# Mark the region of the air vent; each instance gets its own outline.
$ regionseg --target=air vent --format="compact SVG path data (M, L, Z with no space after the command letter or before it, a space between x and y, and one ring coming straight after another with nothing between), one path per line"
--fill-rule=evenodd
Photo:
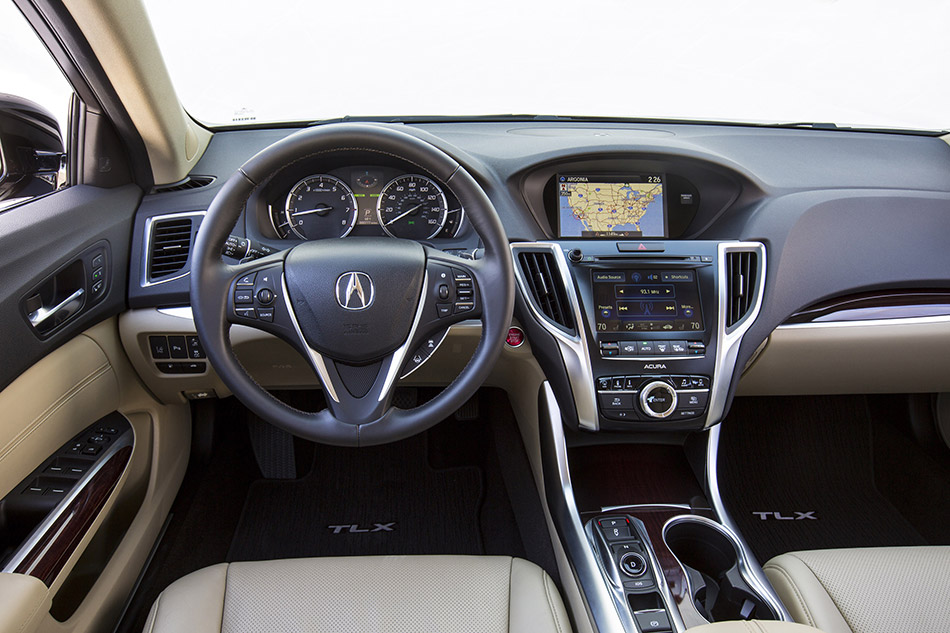
M156 221L152 224L150 238L148 246L148 281L152 282L174 274L180 271L187 262L193 239L193 216L164 219Z
M211 176L194 175L196 176L190 176L179 182L170 184L157 186L152 189L151 193L155 194L189 190L204 187L214 182L215 178Z
M726 326L731 327L737 323L750 311L757 282L758 253L747 251L731 251L726 253L727 312L726 317Z
M553 253L547 252L522 252L519 256L520 263L527 286L537 306L545 316L555 323L569 330L573 330L574 324L566 291L561 280Z

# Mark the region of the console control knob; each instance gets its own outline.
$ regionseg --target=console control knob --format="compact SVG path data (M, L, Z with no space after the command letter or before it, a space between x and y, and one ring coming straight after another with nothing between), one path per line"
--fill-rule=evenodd
M571 262L575 263L579 263L583 257L583 252L579 249L575 248L575 249L570 250L568 254L568 258Z
M622 572L628 576L635 578L642 576L647 570L647 565L645 559L641 554L634 552L629 552L620 557L619 566Z
M677 404L677 394L674 388L667 382L658 380L647 384L640 392L639 402L644 413L653 418L662 419L671 415L675 409Z

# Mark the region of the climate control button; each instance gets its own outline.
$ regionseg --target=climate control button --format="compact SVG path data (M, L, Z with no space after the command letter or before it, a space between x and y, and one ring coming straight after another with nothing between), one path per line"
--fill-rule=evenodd
M677 394L673 386L666 382L657 380L649 383L640 390L639 402L642 409L645 414L653 418L662 419L671 415L676 408L678 399Z

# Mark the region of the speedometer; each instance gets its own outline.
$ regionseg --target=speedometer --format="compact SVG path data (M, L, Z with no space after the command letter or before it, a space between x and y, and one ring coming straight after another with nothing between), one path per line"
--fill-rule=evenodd
M446 198L440 187L433 181L425 176L409 174L396 178L384 187L378 200L377 213L379 223L385 232L394 237L418 240L431 239L441 231L446 222L447 210Z
M291 190L287 197L285 208L285 222L295 234L303 239L311 239L344 237L351 232L357 220L357 202L352 190L340 179L330 175L313 175L300 180Z

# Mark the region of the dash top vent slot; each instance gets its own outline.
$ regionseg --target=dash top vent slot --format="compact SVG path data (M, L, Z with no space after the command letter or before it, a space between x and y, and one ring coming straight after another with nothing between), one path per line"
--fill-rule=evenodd
M731 251L726 254L727 311L726 318L726 327L732 327L751 311L754 295L754 290L757 284L758 264L758 256L756 252L746 251Z
M531 297L540 311L553 322L568 330L574 330L574 323L566 290L563 285L553 253L547 252L521 252L518 257Z
M215 178L212 176L194 175L196 176L190 176L179 182L163 185L156 186L149 192L153 194L167 193L195 189L204 187L214 182Z
M149 282L163 279L182 270L187 263L193 242L194 236L194 216L158 220L152 224L148 250L147 274Z

